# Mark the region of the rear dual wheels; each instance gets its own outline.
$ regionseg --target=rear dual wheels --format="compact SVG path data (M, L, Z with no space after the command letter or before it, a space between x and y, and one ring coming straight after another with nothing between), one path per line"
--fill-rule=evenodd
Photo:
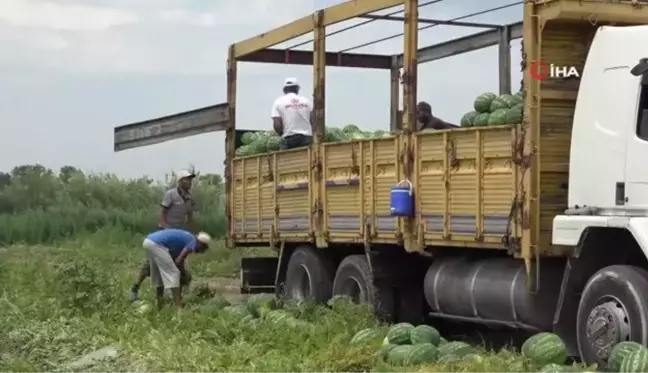
M582 293L577 316L577 336L579 353L583 361L588 364L596 363L604 367L612 348L618 343L624 341L634 341L644 345L648 344L648 273L644 270L637 267L622 265L615 265L601 269L592 276L587 283Z
M286 295L289 299L300 300L311 299L317 302L326 302L331 298L335 268L334 263L321 252L314 248L309 246L300 246L295 250L291 256L286 269L285 291Z

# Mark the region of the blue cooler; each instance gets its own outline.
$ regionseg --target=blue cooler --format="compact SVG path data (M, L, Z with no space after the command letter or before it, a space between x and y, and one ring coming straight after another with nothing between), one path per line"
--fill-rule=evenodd
M411 218L414 217L415 212L413 188L412 183L408 180L404 180L393 186L390 191L391 215L395 216Z

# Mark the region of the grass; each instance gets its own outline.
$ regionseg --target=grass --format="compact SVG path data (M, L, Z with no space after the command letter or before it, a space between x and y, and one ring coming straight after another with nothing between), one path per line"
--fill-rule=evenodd
M118 231L107 229L59 246L38 246L16 245L0 250L0 305L3 315L0 320L0 371L55 371L68 370L68 364L86 353L108 346L118 348L120 357L89 367L90 371L428 371L519 371L520 356L506 349L496 353L483 351L484 362L471 364L396 367L386 364L378 355L376 346L354 346L349 343L355 332L367 327L375 327L386 333L387 326L379 324L367 309L355 306L344 308L312 307L300 317L310 322L311 328L286 328L263 323L256 327L238 326L238 319L223 312L210 311L190 305L177 317L170 306L162 311L141 314L127 302L126 295L135 271L143 256L139 237L133 237L129 244L104 243L107 237L119 235ZM202 256L191 257L189 265L196 278L194 289L204 288L217 273L219 277L236 276L239 255L220 246ZM152 291L148 281L142 290L143 300L153 303ZM235 295L229 289L215 288L226 295ZM188 296L188 302L196 302L197 297Z

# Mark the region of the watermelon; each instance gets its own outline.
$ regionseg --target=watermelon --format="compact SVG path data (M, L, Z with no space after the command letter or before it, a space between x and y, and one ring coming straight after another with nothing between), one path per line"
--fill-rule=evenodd
M490 110L491 105L492 101L498 96L493 93L487 92L489 93L484 93L480 95L475 99L474 104L474 110L480 113L488 113Z
M360 128L358 126L351 124L349 124L343 128L343 132L344 132L347 134L355 132L361 132Z
M281 137L277 136L273 136L269 138L268 139L266 145L268 151L276 151L280 149L281 139Z
M519 103L513 95L509 94L503 94L498 97L498 100L504 101L506 104L508 109Z
M642 346L642 347L631 352L626 356L623 359L620 367L619 372L624 373L648 372L648 349Z
M392 365L397 366L403 366L409 353L413 346L409 345L398 345L390 350L387 355L387 362Z
M615 345L612 349L609 356L608 361L608 371L613 372L619 372L619 370L625 357L631 353L639 349L643 348L643 346L636 342L627 341L623 341Z
M373 132L372 137L375 138L380 138L385 137L390 134L386 131L380 130Z
M351 344L364 344L372 341L377 339L380 335L380 333L376 330L372 328L367 328L357 332L351 340Z
M452 355L439 356L439 357L436 363L439 365L448 365L457 363L461 361L461 358L455 355L450 354Z
M523 105L519 104L514 106L510 109L506 111L505 118L505 123L508 124L520 124L522 123L523 115Z
M571 369L562 365L554 364L553 362L542 367L538 372L541 373L560 373L567 372Z
M241 319L245 316L249 314L245 306L239 305L235 305L237 306L227 306L222 309L223 313L224 313L232 317L238 318Z
M466 127L471 127L473 124L474 120L479 114L479 113L475 111L470 111L472 112L467 113L462 117L460 122L461 126Z
M251 151L249 145L244 145L236 149L235 154L238 157L242 157L246 156L251 155Z
M438 350L433 344L429 343L425 343L421 344L415 345L408 351L404 362L406 366L424 364L428 363L432 363L436 361L438 357Z
M241 140L242 144L247 145L248 145L254 141L257 137L257 133L253 132L245 132L241 138Z
M449 355L453 355L459 358L461 358L466 355L475 352L475 348L465 342L457 341L453 341L439 346L439 358Z
M255 317L261 317L262 310L260 309L264 308L269 310L273 310L278 308L277 300L274 295L270 294L256 294L247 299L247 311Z
M401 346L387 343L389 344L387 344L382 346L381 349L381 354L384 359L388 359L390 352L394 349Z
M387 334L388 341L392 344L401 345L410 344L410 333L413 328L414 330L414 325L407 323L400 323L395 325L390 328Z
M524 93L523 91L519 91L513 95L515 100L518 100L519 103L523 103L524 101Z
M291 320L292 316L286 312L282 310L273 310L271 311L270 311L265 315L264 320L274 325L278 325L284 323L286 323L290 318Z
M507 109L497 109L490 114L488 121L488 125L490 126L501 125L506 124L506 115L508 111Z
M560 365L564 364L567 358L567 349L564 343L560 337L553 333L543 332L535 335L526 340L523 345L521 350L523 355L537 365L543 366L552 363Z
M484 357L476 353L470 353L462 357L461 361L464 362L472 364L480 364L484 362Z
M245 316L240 320L239 321L239 326L247 326L252 324L252 322L256 320L254 316L250 314L249 314Z
M489 110L492 113L500 109L508 109L509 107L508 103L498 97L493 100L492 101Z
M490 115L489 113L482 113L475 117L475 118L473 122L473 126L478 127L487 126L488 124L489 119Z
M445 338L441 337L440 336L439 346L443 345L448 343L448 342Z
M269 138L268 136L261 135L259 138L249 145L250 151L252 155L256 155L261 154L267 152L267 143Z
M356 131L358 132L345 132L347 135L348 139L354 140L358 140L370 138L369 136L368 136L364 133L360 131Z
M441 337L438 331L434 328L430 326L426 325L420 325L410 330L410 341L413 345L426 343L430 343L434 345L438 347Z

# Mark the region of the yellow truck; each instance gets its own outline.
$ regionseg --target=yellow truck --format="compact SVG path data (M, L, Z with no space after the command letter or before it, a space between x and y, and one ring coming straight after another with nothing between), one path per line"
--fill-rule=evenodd
M115 129L115 151L221 129L226 132L227 240L229 247L276 247L277 258L243 258L241 274L243 292L277 292L290 298L326 301L334 295L345 295L372 305L380 316L393 321L423 322L426 318L459 321L537 331L554 331L563 337L572 353L588 363L605 362L613 345L626 339L648 344L648 175L642 162L648 158L648 9L646 1L600 0L525 0L522 23L493 25L419 18L417 0L353 0L336 5L234 45L229 48L227 103ZM415 132L417 64L498 44L500 63L500 93L510 93L510 39L523 38L524 119L522 124ZM315 136L311 147L243 157L234 156L243 131L236 128L237 61L313 65ZM389 70L392 127L401 129L391 137L331 143L325 143L325 75L327 66ZM394 56L331 52L326 50L326 27L355 17L404 23L403 54ZM477 34L423 48L418 46L418 25L425 23L452 24L489 29ZM314 51L278 49L273 46L313 31ZM403 16L370 14L403 5Z

